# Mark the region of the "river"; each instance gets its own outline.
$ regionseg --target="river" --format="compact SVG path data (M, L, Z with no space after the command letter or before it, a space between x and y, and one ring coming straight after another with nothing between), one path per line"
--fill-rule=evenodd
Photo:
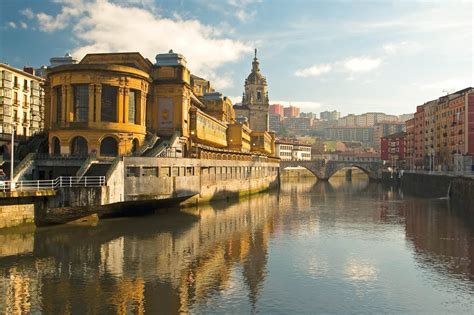
M0 313L94 314L191 313L269 313L273 314L314 313L468 313L474 311L474 227L459 209L453 209L445 199L418 199L361 179L334 178L329 182L317 182L311 178L283 182L279 190L260 194L236 203L227 202L139 217L104 220L92 225L59 226L35 229L28 228L0 231Z

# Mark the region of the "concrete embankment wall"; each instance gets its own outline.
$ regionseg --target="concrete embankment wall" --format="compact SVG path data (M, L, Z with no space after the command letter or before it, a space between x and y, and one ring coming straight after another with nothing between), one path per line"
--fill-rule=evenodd
M76 187L60 189L55 197L48 200L43 210L37 215L36 220L37 225L65 223L94 214L100 217L107 217L123 215L132 215L163 207L194 204L214 200L237 197L263 191L278 185L279 181L279 163L252 161L208 160L173 158L160 158L126 157L119 163L115 164L114 169L110 170L107 176L107 187Z
M14 203L0 206L0 228L5 228L12 227L25 224L34 223L35 215L35 207L33 203L28 203L24 204L22 203L16 202Z
M455 205L455 208L465 211L470 214L474 214L474 178L467 177L432 174L404 173L399 179L400 187L404 193L427 198L436 198L449 197L451 204Z
M452 181L451 185L450 194L450 200L459 208L467 211L468 209L470 215L474 215L474 179L461 178L457 178Z
M406 193L421 197L434 198L448 197L449 188L452 181L453 181L454 177L443 175L422 174L416 173L405 173L399 179L401 190Z

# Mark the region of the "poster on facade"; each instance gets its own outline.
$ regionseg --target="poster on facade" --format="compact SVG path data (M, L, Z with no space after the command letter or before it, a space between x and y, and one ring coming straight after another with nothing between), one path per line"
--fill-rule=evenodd
M173 103L173 99L171 98L166 98L162 97L164 98L158 98L158 127L161 128L172 128L173 118L173 112L174 108Z

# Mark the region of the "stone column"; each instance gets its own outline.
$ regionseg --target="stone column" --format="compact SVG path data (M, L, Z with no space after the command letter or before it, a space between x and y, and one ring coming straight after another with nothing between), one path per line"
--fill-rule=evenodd
M123 87L119 87L118 89L117 104L117 122L123 122L123 113L124 93L124 89Z
M96 106L95 120L96 122L100 122L101 120L101 103L102 85L100 84L96 84L95 93L95 108Z
M147 124L146 123L145 118L146 120L147 105L147 101L146 92L144 91L140 91L140 96L139 100L137 116L138 118L138 124L143 125Z

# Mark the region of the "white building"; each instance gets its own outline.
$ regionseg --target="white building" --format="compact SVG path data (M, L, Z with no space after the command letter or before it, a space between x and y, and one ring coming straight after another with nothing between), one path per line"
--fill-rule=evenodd
M311 160L311 145L302 144L297 142L276 140L275 147L276 156L280 158L281 160L285 161L289 161L291 160L296 161L307 160Z
M12 131L12 126L14 126L16 135L21 136L28 137L42 130L44 126L44 101L43 103L44 94L42 86L43 79L34 75L8 65L0 63L0 134L2 138L8 139Z

